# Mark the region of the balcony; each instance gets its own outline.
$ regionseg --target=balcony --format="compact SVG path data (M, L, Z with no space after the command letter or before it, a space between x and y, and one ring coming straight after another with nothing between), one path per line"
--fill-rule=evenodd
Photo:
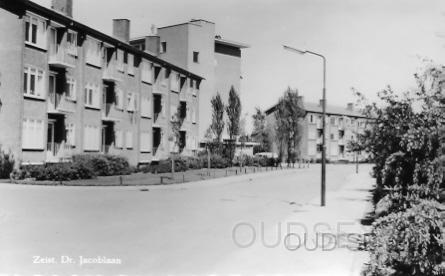
M72 110L68 107L69 103L66 98L65 94L55 93L50 93L48 99L47 112L51 114L64 114L74 112L73 110Z
M122 74L123 73L119 72L117 64L118 63L113 60L111 61L109 61L104 70L102 79L105 81L115 82L119 82L122 81Z
M103 104L102 113L102 120L104 121L115 122L119 121L119 120L116 115L115 117L116 107L114 103L105 103Z
M74 61L73 57L68 54L68 50L64 47L60 45L52 45L50 46L49 55L49 60L48 62L51 66L59 68L74 68Z
M62 162L66 162L71 160L73 154L73 150L71 145L69 145L64 142L58 143L54 143L48 142L47 145L47 152L46 161L52 163Z

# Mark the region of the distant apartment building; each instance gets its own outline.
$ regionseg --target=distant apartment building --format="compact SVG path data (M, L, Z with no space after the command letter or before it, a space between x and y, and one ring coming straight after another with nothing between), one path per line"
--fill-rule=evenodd
M145 163L167 157L172 152L180 151L186 154L193 154L197 149L199 123L197 119L200 93L199 88L202 77L156 56L129 45L130 23L126 18L113 20L113 36L109 36L74 20L72 16L72 0L53 0L51 10L26 0L0 0L0 34L2 38L0 50L0 98L2 105L0 112L0 144L3 150L12 152L17 160L25 164L35 164L68 160L74 153L104 153L117 154L127 157L131 164ZM179 119L182 123L179 142L174 138L169 122Z
M186 69L204 78L199 87L200 91L199 106L199 114L195 115L199 117L199 138L202 139L211 122L211 116L212 112L210 100L218 91L221 95L223 100L227 104L230 88L233 86L238 93L241 93L241 81L242 77L241 68L241 50L250 47L245 44L224 39L215 33L215 24L208 21L199 19L175 25L158 28L155 34L148 35L144 37L132 39L130 44L144 51L150 52L170 62ZM222 137L227 138L226 129Z
M345 107L330 105L326 105L326 159L333 162L343 161L354 162L357 157L359 161L365 160L368 156L364 153L356 154L347 150L348 142L357 140L357 133L363 133L367 125L368 118L363 115L360 111L355 109L353 103L348 103ZM323 130L322 101L318 103L305 102L303 97L300 97L303 102L303 106L306 112L306 116L302 119L301 138L299 148L300 157L309 160L316 161L321 159ZM266 110L266 119L267 123L272 129L275 122L275 115L276 105ZM273 151L278 154L278 147L274 143Z

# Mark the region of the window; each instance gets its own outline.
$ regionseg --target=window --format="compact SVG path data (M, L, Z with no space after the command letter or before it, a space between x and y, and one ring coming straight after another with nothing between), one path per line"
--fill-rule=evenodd
M124 51L119 49L117 51L116 57L117 65L117 69L118 71L123 73L124 71Z
M143 61L142 64L142 75L141 77L143 82L150 83L152 83L152 78L153 78L152 74L153 70L153 65L150 63L146 61Z
M330 137L330 139L333 140L335 139L334 133L333 135L331 132Z
M36 119L24 118L22 126L22 149L40 150L44 150L44 120L40 119Z
M120 130L116 130L115 133L115 147L118 148L123 148L123 132Z
M309 127L308 130L308 138L311 139L316 139L316 129L313 127Z
M196 110L194 109L192 109L192 123L195 124L196 123L197 117Z
M127 131L126 134L125 140L126 144L126 148L129 149L133 148L133 133L131 131Z
M25 19L25 39L26 43L36 46L40 48L46 49L47 40L46 21L36 16L32 15L28 15Z
M170 76L170 70L166 68L164 68L164 79L163 77L161 84L163 85L161 86L167 87L169 78Z
M321 153L323 149L323 146L321 144L317 144L317 153Z
M143 152L151 152L151 144L152 146L151 139L151 135L148 131L146 132L141 132L140 139L140 151Z
M78 54L77 41L77 33L73 31L68 31L67 34L67 50L68 54L70 54L74 56L77 56Z
M180 80L180 75L179 73L175 73L171 79L171 87L170 87L172 91L177 92L179 92Z
M167 42L161 42L160 53L166 53L167 51Z
M127 111L129 112L133 112L137 110L137 106L136 95L135 93L128 93L127 96Z
M134 62L134 55L130 54L128 54L127 57L127 71L129 75L133 75L133 77L135 73Z
M330 120L331 125L336 125L336 118L335 117L331 117Z
M195 63L199 63L199 52L194 51L193 54L193 62Z
M76 81L75 79L71 77L67 77L66 92L66 96L67 98L72 100L76 100Z
M177 118L177 106L176 106L173 104L171 104L170 109L171 121L175 121Z
M88 84L85 88L85 92L84 97L85 105L86 107L100 109L100 99L99 86L97 85Z
M98 126L88 125L86 125L84 129L84 150L87 151L99 151L101 146L100 147L101 139L101 132Z
M124 100L124 94L122 90L120 89L116 89L115 96L115 105L117 109L122 110L123 110Z
M95 39L89 37L86 44L87 45L86 56L86 62L89 64L99 67L101 67L102 54L102 47L101 42Z
M75 146L75 125L72 123L68 124L67 123L66 130L66 144L70 146Z
M151 104L150 97L148 96L141 98L141 115L142 117L151 118Z
M28 66L24 68L24 95L26 96L44 99L45 98L45 94L44 92L45 88L44 75L44 71L33 67L28 67Z
M313 115L310 115L310 123L313 123Z

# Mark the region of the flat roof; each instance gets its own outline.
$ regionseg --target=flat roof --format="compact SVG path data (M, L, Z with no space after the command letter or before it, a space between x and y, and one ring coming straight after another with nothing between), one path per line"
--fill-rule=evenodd
M234 47L242 49L248 48L252 47L250 45L243 43L233 41L220 38L215 38L215 43L225 45Z
M329 115L346 116L350 117L363 118L368 118L360 112L362 111L357 109L350 110L345 107L338 106L332 105L326 105L326 114ZM322 114L322 107L319 103L315 103L307 102L308 103L303 103L303 108L305 109L306 113L313 113ZM275 105L265 110L267 111L264 112L268 115L274 112L277 106L278 105Z
M37 4L29 0L20 0L23 4L23 8L47 18L58 22L74 30L77 30L86 35L89 35L99 39L105 42L142 57L185 75L196 79L203 80L204 78L180 67L134 47L127 43L99 31L72 19L72 18ZM12 8L17 7L18 3L14 0L5 0L3 4L9 4Z

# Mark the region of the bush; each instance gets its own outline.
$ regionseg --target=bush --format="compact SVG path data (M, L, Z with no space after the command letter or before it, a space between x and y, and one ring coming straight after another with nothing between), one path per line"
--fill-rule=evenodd
M2 151L0 151L0 179L5 179L10 177L10 175L13 171L15 162L12 154L10 153L6 153Z
M131 173L132 171L126 158L120 156L104 154L81 154L73 156L73 164L81 164L84 166L89 167L93 169L96 175L101 176L122 175L126 175Z
M233 163L234 166L251 166L255 165L255 161L254 157L247 155L243 154L245 155L239 155L234 158Z
M90 179L96 176L93 171L90 167L80 163L56 163L58 164L34 165L26 166L22 166L20 170L14 171L12 175L13 179L20 179L33 178L39 181L66 181L80 179Z
M225 158L220 155L214 154L212 154L211 157L211 168L226 168L231 166L231 163L229 159Z
M409 275L427 276L428 275L444 275L443 267L445 247L443 223L438 209L443 208L439 203L423 200L419 204L402 212L393 213L374 222L370 241L366 247L371 253L371 260L364 273L365 276L378 275L392 275L396 276Z

